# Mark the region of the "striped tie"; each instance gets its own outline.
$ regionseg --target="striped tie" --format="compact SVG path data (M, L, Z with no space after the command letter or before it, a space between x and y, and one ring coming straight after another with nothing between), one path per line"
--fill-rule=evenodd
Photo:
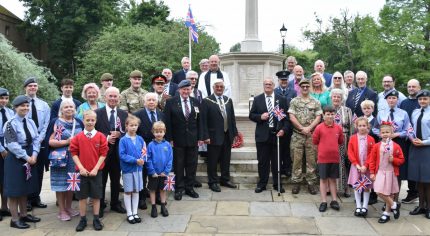
M92 135L92 133L88 132L86 135L87 138L91 139Z
M190 109L187 102L187 99L184 99L183 102L184 102L185 110L185 117L187 121L190 115Z
M360 99L362 90L359 88L357 88L357 92L354 99L355 104L354 102L354 107L357 107L359 99Z
M274 127L273 118L273 106L271 100L271 96L267 96L267 103L268 107L267 105L269 116L269 127Z
M167 87L168 89L167 85L164 85L164 87L163 94L169 95L168 94L168 92Z

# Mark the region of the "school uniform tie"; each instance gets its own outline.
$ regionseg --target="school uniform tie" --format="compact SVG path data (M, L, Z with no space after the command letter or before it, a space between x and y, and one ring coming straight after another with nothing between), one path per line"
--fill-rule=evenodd
M223 117L224 123L224 132L226 132L228 128L227 117L227 116L224 103L223 100L224 99L220 96L219 95L218 100L219 106Z
M267 105L268 105L267 107L269 115L269 127L274 127L273 118L273 106L271 100L271 96L267 96Z
M115 130L115 115L114 117L115 110L111 110L111 112L109 120L110 129L113 130Z
M416 131L416 135L418 139L422 140L422 119L424 115L424 110L422 107L421 112L421 113L419 117L418 116Z
M392 107L390 110L390 119L393 123L394 121L394 110Z
M191 112L190 113L190 109L187 102L187 99L184 99L183 102L184 102L185 112L185 117L187 121L189 117Z
M27 125L26 119L24 117L23 119L23 125L24 131L26 138L26 142L27 146L31 145L32 141L32 137Z
M2 123L0 127L0 129L2 129L7 121L8 121L6 114L6 110L3 108L0 109L0 110L2 117Z
M158 120L156 120L154 111L150 111L151 120L152 124L156 122Z
M90 133L89 131L86 135L87 138L90 139L91 139L92 135L91 131Z
M31 106L32 116L31 116L37 128L39 128L39 124L38 119L37 110L35 104L35 100L33 99L31 99Z

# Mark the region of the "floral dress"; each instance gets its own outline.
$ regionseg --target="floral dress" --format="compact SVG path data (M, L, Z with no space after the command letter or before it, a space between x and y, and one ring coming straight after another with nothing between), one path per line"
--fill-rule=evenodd
M340 161L339 170L339 178L337 182L338 191L346 192L348 185L348 174L350 170L351 163L349 161L347 154L347 146L349 142L349 139L353 131L352 113L350 108L343 106L339 106L341 107L336 108L336 113L334 118L334 122L342 127L345 142L339 146Z

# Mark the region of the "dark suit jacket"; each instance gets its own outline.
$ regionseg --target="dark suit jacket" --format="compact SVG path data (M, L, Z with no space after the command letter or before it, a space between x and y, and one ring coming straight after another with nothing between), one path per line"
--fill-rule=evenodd
M181 96L176 96L167 100L164 110L164 116L167 129L165 139L169 141L174 141L174 146L183 147L190 147L197 146L197 141L201 140L202 131L202 127L200 115L201 107L199 103L195 98L189 97L191 105L190 110L190 115L187 121L185 117L182 108Z
M175 83L171 81L169 87L169 95L173 97L178 89L178 84Z
M325 84L328 89L331 85L332 75L332 74L325 72L324 71L323 76L325 80Z
M358 88L356 88L349 92L346 102L346 106L351 109L352 113L356 115L358 117L360 117L364 115L361 109L360 105L362 101L367 100L371 100L375 103L374 112L373 114L376 118L377 110L377 104L378 98L377 93L370 89L371 88L366 87L361 96L357 104L357 106L355 106L355 97L358 92Z
M109 119L107 115L107 111L105 107L97 109L95 111L97 115L97 121L95 125L95 129L99 132L103 133L106 137L111 134L110 133L111 129L110 131ZM125 111L117 107L117 118L118 116L121 122L121 129L118 131L123 131L121 136L125 135L125 122L128 116L128 112ZM108 156L115 155L113 156L118 156L118 152L119 140L116 140L115 145L109 144L109 149Z
M222 145L224 142L224 121L221 110L217 102L217 97L213 94L203 100L202 107L203 131L203 140L210 139L210 145ZM237 136L238 131L236 125L234 109L232 100L226 96L223 96L223 98L227 115L228 132L230 139L230 144L234 142L234 137Z
M286 94L284 95L282 95L282 91L281 87L276 87L274 91L276 95L282 96L286 99L288 108L292 99L296 97L297 95L296 91L294 89L294 84L292 89L289 87L286 88Z
M152 132L152 123L149 118L145 108L143 108L134 113L134 115L138 117L141 121L141 122L138 128L137 134L141 136L144 140L147 145L154 139L154 136ZM158 109L156 109L157 121L164 121L164 114Z
M177 84L179 84L181 81L186 79L186 75L183 69L181 68L180 70L176 71L173 75L171 82L173 82Z
M53 118L58 118L59 110L62 100L61 98L53 102L51 109L50 120L55 119ZM82 103L78 100L73 98L73 101L75 105L75 106L76 111L80 104Z
M256 122L255 138L256 142L266 142L269 138L272 131L269 127L269 120L261 120L261 115L266 112L268 112L264 93L255 97L249 115L249 119ZM286 134L289 129L290 124L287 112L288 110L286 99L283 97L275 94L274 102L273 106L275 107L278 103L281 110L282 108L287 116L279 122L275 116L274 119L274 126L276 130L283 129Z

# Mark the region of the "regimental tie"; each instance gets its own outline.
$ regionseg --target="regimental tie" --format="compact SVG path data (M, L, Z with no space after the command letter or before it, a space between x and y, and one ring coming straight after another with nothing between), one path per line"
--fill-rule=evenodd
M6 111L5 108L1 108L0 110L2 118L2 123L0 127L1 130L5 124L8 120L6 115Z
M228 129L227 112L226 114L225 106L222 96L219 96L218 99L218 104L220 108L224 121L224 131L225 133Z
M422 121L424 114L424 108L421 108L421 113L417 120L416 135L417 138L421 140L422 140Z
M89 131L86 135L87 138L91 139L92 135L91 131L90 133Z
M27 146L31 145L32 141L32 137L27 125L26 118L23 118L23 125L24 131L26 138L26 142Z
M35 100L33 99L31 99L31 108L32 116L31 116L37 128L39 128L38 116L37 111L35 104Z
M187 99L184 99L183 102L184 102L185 112L185 118L187 121L189 117L191 112L190 113L190 109L187 102Z
M114 117L115 110L111 110L111 112L109 120L110 129L113 130L115 130L115 115Z
M267 96L267 103L268 107L267 105L269 116L269 127L273 128L274 127L273 112L273 105L271 101L271 96Z
M357 91L354 98L354 107L357 107L359 99L360 99L362 90L363 89L357 88Z
M152 124L156 122L158 120L156 120L154 111L150 111L151 120Z

